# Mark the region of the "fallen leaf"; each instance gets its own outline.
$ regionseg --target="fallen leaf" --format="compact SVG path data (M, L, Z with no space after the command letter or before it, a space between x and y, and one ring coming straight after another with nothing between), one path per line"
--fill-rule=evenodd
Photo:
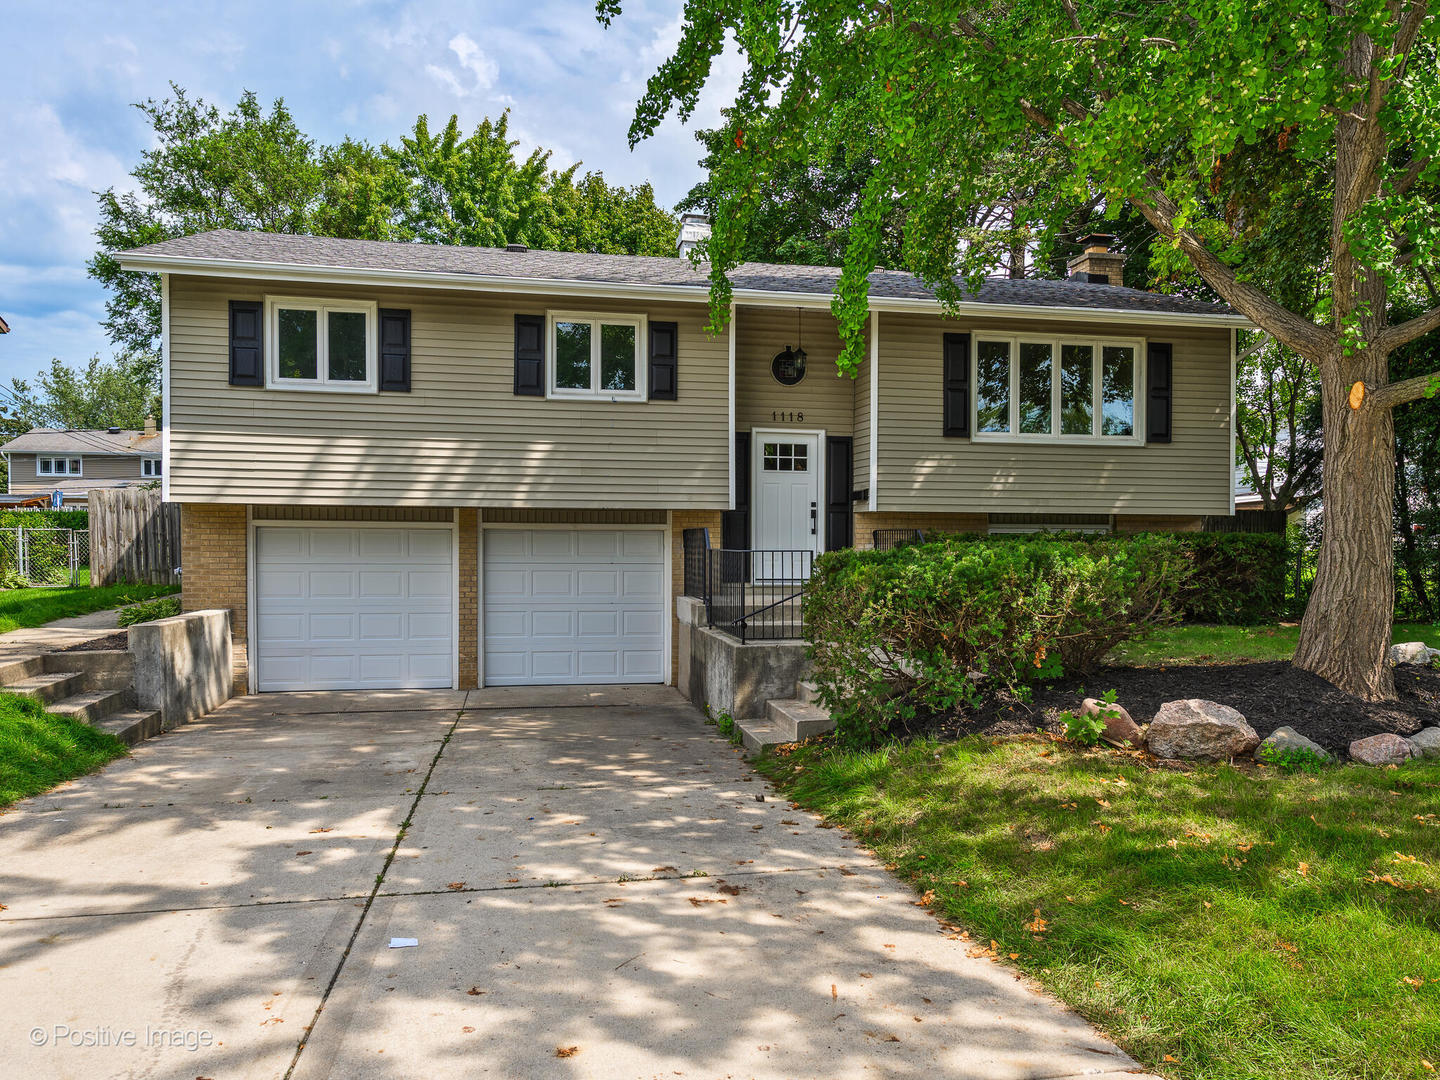
M473 985L469 990L466 991L467 995L472 996L479 996L484 994L486 992Z
M1178 1059L1170 1054L1165 1054L1162 1060L1165 1062L1178 1063Z
M1048 925L1046 920L1041 915L1040 908L1034 908L1034 917L1031 922L1025 924L1025 929L1033 933L1040 933L1046 930Z
M569 1058L575 1056L580 1050L580 1046L560 1047L558 1045L555 1049L555 1057L560 1058Z
M698 907L704 904L712 904L716 903L723 904L728 903L728 900L724 898L704 897L689 897L689 902L694 906Z
M1298 865L1297 870L1300 875L1307 878L1309 877L1310 867L1307 862L1301 861Z
M746 891L744 887L727 884L722 884L717 887L717 891L728 895L735 896L740 895L742 891Z
M305 856L314 853L309 850L302 850L294 853L297 857L301 856Z
M476 1029L472 1026L462 1026L462 1033L473 1033Z
M1008 957L1012 960L1018 960L1021 954L1017 953L1010 953Z
M520 879L516 878L505 879L507 883L518 883Z
M333 831L333 827L324 827L322 828L316 828L308 831L312 834L321 834Z
M832 997L832 1001L838 1001L838 992L836 984L832 984L831 989Z
M1103 808L1110 808L1111 804L1107 800L1100 798L1096 798L1095 800L1097 804Z
M1401 981L1405 984L1417 989L1424 984L1424 980L1420 978L1408 976L1404 976Z
M447 884L447 889L454 891L462 890L466 887L466 883L462 881L460 882L452 882Z
M1435 1071L1435 1066L1427 1060L1421 1058L1421 1065L1428 1071Z

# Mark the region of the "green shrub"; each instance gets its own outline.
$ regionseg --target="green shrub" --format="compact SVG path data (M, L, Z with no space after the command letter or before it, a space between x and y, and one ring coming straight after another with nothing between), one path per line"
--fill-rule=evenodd
M1189 582L1190 567L1181 544L1172 536L1142 535L1100 543L1070 537L946 538L883 552L844 550L821 555L803 601L819 696L835 720L841 739L862 746L919 717L978 702L983 694L1005 689L1025 697L1035 682L1092 668L1111 648L1174 619L1177 599Z
M180 599L177 595L161 597L123 608L119 612L117 618L118 626L122 628L138 623L151 621L181 614Z
M88 530L88 511L83 509L59 510L47 510L0 510L0 528L26 527L31 528L59 528Z

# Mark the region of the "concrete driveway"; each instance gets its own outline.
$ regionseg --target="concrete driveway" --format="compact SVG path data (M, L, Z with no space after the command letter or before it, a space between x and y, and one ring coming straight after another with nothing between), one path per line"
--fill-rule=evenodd
M235 700L204 720L142 745L130 759L0 816L0 1035L7 1075L29 1077L294 1078L535 1077L815 1077L1134 1078L1136 1065L1075 1016L944 933L908 890L841 834L777 799L686 702L666 688L267 695ZM389 948L395 938L418 938L418 947Z

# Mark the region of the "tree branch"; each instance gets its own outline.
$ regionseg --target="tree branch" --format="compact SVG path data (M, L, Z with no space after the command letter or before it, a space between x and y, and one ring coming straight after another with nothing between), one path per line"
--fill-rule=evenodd
M1440 328L1440 305L1408 321L1386 327L1378 333L1374 346L1381 351L1388 354L1397 348L1429 332Z
M1372 389L1367 386L1363 407L1384 408L1392 408L1428 396L1432 386L1440 387L1440 371L1410 378Z

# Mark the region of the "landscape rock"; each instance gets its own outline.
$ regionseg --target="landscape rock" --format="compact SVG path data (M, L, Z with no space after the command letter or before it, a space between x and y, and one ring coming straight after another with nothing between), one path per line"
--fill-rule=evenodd
M1289 726L1282 726L1261 742L1255 753L1256 760L1269 761L1282 760L1286 753L1307 753L1323 761L1329 761L1331 756L1323 747L1302 735Z
M1389 652L1389 660L1392 665L1405 664L1429 665L1440 656L1440 649L1431 648L1421 641L1399 643L1392 645Z
M1259 744L1260 738L1241 713L1223 704L1202 699L1186 699L1163 703L1149 727L1148 738L1150 751L1158 757L1210 761L1221 761L1251 753Z
M1414 752L1412 745L1408 739L1393 733L1382 733L1352 742L1349 747L1349 753L1352 760L1362 764L1380 766L1403 763L1411 758Z
M1433 758L1440 757L1440 726L1433 726L1424 729L1408 739L1415 757L1420 758Z
M1139 727L1124 708L1118 704L1108 705L1099 699L1087 698L1082 702L1081 716L1100 716L1108 711L1112 715L1105 717L1105 729L1101 736L1102 741L1116 747L1123 748L1128 744L1132 748L1139 748L1143 743L1143 736Z

